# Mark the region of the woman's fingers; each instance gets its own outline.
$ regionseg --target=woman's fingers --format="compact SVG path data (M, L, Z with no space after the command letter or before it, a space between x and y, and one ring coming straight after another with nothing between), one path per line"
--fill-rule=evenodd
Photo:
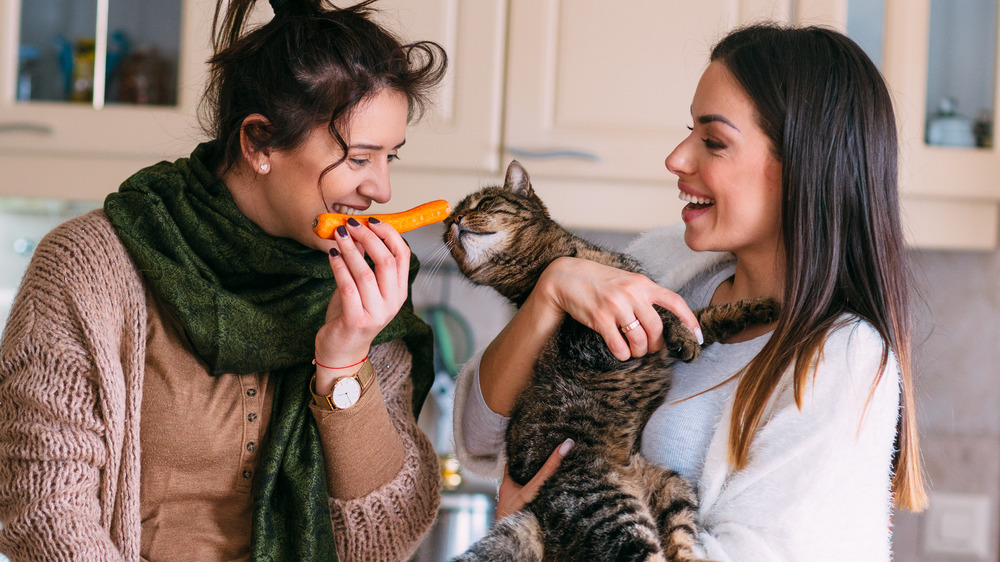
M663 348L663 327L659 312L654 305L658 305L672 312L697 334L698 325L694 315L681 297L675 293L658 285L643 275L575 258L558 258L542 275L550 289L557 307L600 334L615 357L623 361L633 357L640 357Z
M409 262L409 250L398 234L390 227L382 225L390 231L381 233L384 238L356 220L350 219L347 226L338 227L335 238L342 257L350 272L365 310L376 316L380 316L384 313L394 314L405 300L407 291L407 279L406 272ZM374 266L370 266L365 259L365 253ZM365 251L360 250L363 245Z
M677 294L664 288L657 286L659 290L651 302L655 303L671 312L695 334L699 345L705 342L697 318L684 299ZM662 332L662 324L660 327Z
M500 519L521 509L537 495L538 491L545 481L555 473L564 458L574 446L574 440L568 439L558 446L531 480L522 487L516 484L510 476L506 468L498 494L497 511L496 518Z
M396 286L405 294L408 289L410 256L410 248L394 228L372 217L368 226L375 235L379 238L381 243L393 258L395 263ZM388 255L384 259L389 260Z

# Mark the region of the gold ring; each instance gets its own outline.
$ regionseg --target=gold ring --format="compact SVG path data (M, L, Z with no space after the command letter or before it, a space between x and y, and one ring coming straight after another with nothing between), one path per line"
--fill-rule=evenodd
M637 327L640 326L640 322L638 318L637 318L625 326L621 328L622 334L626 334Z

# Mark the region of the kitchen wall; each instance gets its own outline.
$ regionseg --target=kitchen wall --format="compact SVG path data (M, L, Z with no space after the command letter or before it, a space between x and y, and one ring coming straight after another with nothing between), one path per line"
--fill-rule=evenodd
M1000 252L979 253L971 252L910 251L914 280L920 294L916 304L917 328L915 342L916 385L924 457L932 500L931 511L920 516L903 512L895 514L894 560L908 562L999 560L1000 556L1000 344ZM440 241L440 227L429 227L405 235L425 266L415 285L412 298L419 309L444 304L458 312L471 326L471 343L465 346L470 350L484 346L503 327L513 310L490 289L473 286L458 276ZM99 204L0 199L0 326L6 320L9 302L28 260L31 245L56 224ZM420 422L444 453L450 452L450 434L433 414L448 410L444 399L439 407L432 399ZM622 248L634 237L632 233L580 232L585 237L612 248ZM460 490L491 494L493 483L468 476Z

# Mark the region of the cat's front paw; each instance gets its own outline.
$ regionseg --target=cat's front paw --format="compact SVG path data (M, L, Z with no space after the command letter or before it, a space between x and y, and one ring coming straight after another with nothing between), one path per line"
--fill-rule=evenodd
M666 348L670 355L686 362L690 362L697 358L700 353L701 348L696 339L695 335L685 326L679 322L664 326L664 339Z

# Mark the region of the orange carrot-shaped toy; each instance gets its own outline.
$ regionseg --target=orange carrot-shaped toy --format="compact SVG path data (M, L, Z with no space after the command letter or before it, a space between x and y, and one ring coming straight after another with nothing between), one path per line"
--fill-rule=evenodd
M324 213L319 215L314 223L314 232L323 239L331 239L337 227L345 224L350 217L361 222L367 221L369 217L373 217L392 226L400 233L408 232L417 228L442 221L452 212L450 206L446 200L438 200L423 204L406 211L388 214L354 215L335 213Z

